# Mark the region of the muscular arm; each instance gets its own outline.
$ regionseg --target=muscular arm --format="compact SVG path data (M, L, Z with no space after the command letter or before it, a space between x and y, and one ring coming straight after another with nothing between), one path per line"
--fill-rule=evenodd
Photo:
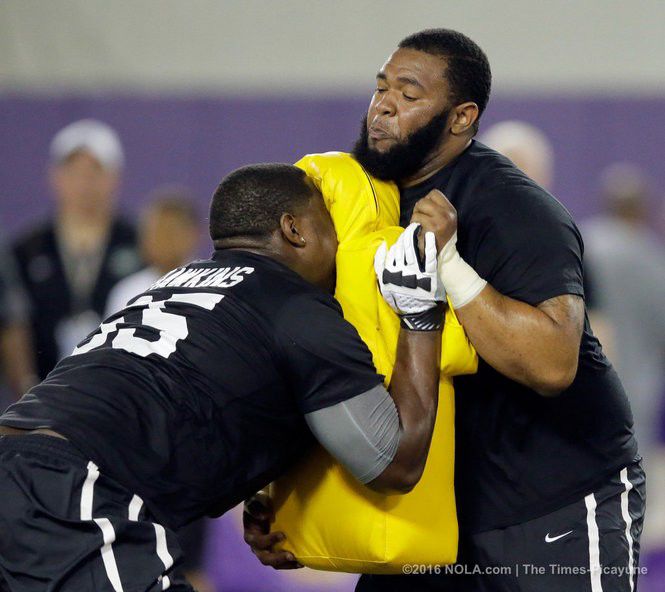
M555 396L570 386L577 372L579 350L584 321L584 303L582 297L571 295L559 296L546 301L535 307L502 295L488 284L479 295L466 305L456 310L457 316L478 353L486 362L503 375L530 388L544 396Z
M367 483L369 487L382 491L408 491L417 483L422 474L430 444L437 409L441 335L440 331L419 332L402 329L399 336L396 360L390 385L391 407L374 396L370 399L378 415L393 414L377 422L358 415L363 407L354 406L351 398L345 410L339 404L306 414L308 421L318 439L358 477L366 473L365 467L371 467L375 459L371 454L373 447L379 455L389 452L395 456L380 474ZM274 546L285 539L284 533L269 531L273 513L270 497L264 492L260 492L246 502L243 516L245 541L263 564L279 569L292 569L301 567L291 552L274 550ZM374 432L373 442L358 444L358 439L366 436ZM384 429L367 430L367 424L384 424ZM357 453L366 454L370 456L361 461L349 457ZM349 425L349 413L359 425L354 428ZM336 424L340 419L347 424L342 431ZM348 439L340 441L340 432L346 432ZM397 439L396 447L389 442ZM380 384L374 391L383 388Z
M419 480L423 471L431 439L438 400L438 350L441 336L438 331L422 333L403 330L399 340L395 372L391 386L392 397L381 384L366 392L328 407L309 413L305 417L312 432L319 442L361 482L376 490L390 492L409 492Z
M584 323L584 301L580 296L562 295L533 306L501 294L490 285L482 281L474 270L463 261L457 252L454 239L443 247L439 270L442 280L455 307L455 311L471 342L484 360L503 375L530 388L543 396L553 396L568 388L576 375L580 344ZM450 228L458 228L455 209L441 192L434 190L415 205L412 221L421 223L424 229L440 234Z
M418 482L424 466L437 409L442 311L428 300L418 305L418 299L411 299L412 305L418 309L407 317L414 328L402 328L398 338L396 358L388 394L383 385L384 377L377 373L370 351L354 327L342 317L342 309L327 294L305 293L289 300L276 320L276 350L282 363L282 368L300 410L317 438L358 480L375 488L407 492ZM436 252L434 252L431 273L436 279Z
M438 390L441 331L421 332L402 329L399 337L396 361L390 387L392 409L375 397L371 398L378 414L390 413L395 414L378 422L384 424L383 437L374 438L374 442L358 444L358 439L367 436L367 418L358 417L361 407L354 407L352 398L345 410L338 405L310 413L308 422L322 443L358 476L365 472L364 468L372 465L371 448L378 448L384 452L391 450L394 454L392 460L380 474L366 484L376 490L406 492L416 484L422 475L431 439L438 402ZM266 492L260 492L246 502L243 516L245 541L263 564L279 569L292 569L301 567L291 552L274 550L274 546L285 539L284 532L270 532L273 511L270 499ZM350 413L361 424L354 429L348 425L349 418L339 414L340 410ZM363 461L349 458L355 454L367 454L369 449L371 455ZM347 425L341 430L334 424L341 419ZM340 432L347 432L347 441L339 441ZM396 450L389 442L392 438L398 439Z
M400 424L400 435L399 444L394 459L382 473L368 485L380 490L396 489L407 492L416 485L423 472L431 440L438 403L438 392L441 336L441 331L422 332L402 329L399 337L396 361L389 390L399 414Z

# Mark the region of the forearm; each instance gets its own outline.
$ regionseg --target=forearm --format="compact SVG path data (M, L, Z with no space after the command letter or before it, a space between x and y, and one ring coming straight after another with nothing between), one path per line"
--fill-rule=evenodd
M380 488L381 480L388 481L395 480L395 476L399 475L399 480L405 484L404 490L410 490L419 480L425 465L435 421L438 397L441 331L411 331L402 329L399 337L396 360L389 390L398 412L400 423L400 436L398 448L393 461L372 485Z
M510 298L501 294L488 284L473 300L455 311L469 338L481 358L503 375L532 389L544 396L556 395L568 387L576 375L579 347L579 337L576 347L571 346L575 339L569 330L570 323L560 322L539 308Z

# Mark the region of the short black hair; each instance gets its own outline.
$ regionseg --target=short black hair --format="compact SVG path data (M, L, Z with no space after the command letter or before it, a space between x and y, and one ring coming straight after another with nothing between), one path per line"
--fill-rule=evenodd
M292 213L300 207L305 206L314 194L304 171L292 165L278 163L248 165L233 171L222 180L213 195L210 208L210 235L213 241L231 237L243 236L266 237L279 227L282 214Z
M450 99L456 105L470 100L478 105L479 113L479 120L486 107L489 99L491 88L491 70L487 56L477 44L465 35L453 30L441 28L424 30L408 36L399 43L398 47L413 49L444 58L446 63L445 75L451 90L452 95Z

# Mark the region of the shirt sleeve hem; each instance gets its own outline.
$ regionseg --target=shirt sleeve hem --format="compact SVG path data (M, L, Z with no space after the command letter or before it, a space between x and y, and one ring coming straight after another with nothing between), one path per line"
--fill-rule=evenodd
M312 401L311 404L304 404L301 408L301 412L305 414L329 407L352 398L374 388L380 384L383 384L384 376L377 374L373 377L369 377L365 383L358 381L351 387L339 391L335 396L331 396L322 401Z
M584 298L584 289L577 283L569 283L567 284L562 284L547 290L543 290L536 292L530 292L511 294L509 297L525 302L530 305L535 306L555 297L566 295L574 295Z

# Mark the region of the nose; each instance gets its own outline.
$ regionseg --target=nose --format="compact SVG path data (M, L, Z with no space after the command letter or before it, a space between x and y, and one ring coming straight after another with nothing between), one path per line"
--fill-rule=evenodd
M383 115L389 117L395 115L396 111L396 102L392 92L390 91L386 91L380 95L376 103L376 110L377 114Z

